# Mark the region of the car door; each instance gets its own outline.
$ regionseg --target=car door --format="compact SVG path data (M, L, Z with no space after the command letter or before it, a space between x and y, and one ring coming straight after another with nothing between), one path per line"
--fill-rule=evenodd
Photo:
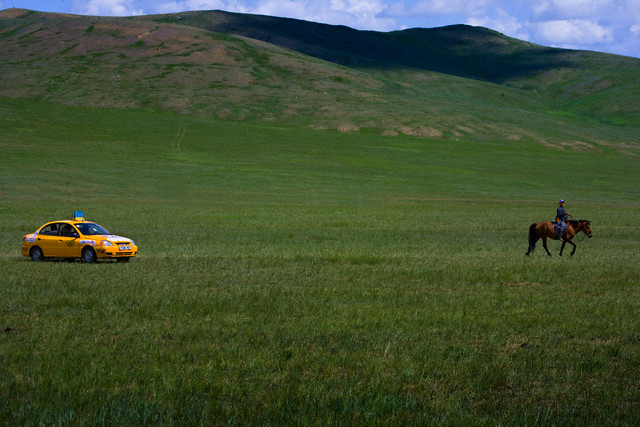
M41 248L45 257L59 257L60 241L60 230L63 224L64 223L50 223L41 228L36 237L36 245Z
M61 227L59 239L59 246L58 250L60 254L58 256L66 258L80 257L79 234L73 225L68 223L64 223Z

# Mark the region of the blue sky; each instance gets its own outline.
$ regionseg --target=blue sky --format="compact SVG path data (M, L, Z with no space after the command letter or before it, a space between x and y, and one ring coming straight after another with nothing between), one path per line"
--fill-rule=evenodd
M219 9L233 12L252 13L295 18L324 23L345 25L362 30L388 31L416 27L434 27L462 23L488 27L510 36L547 46L592 50L636 57L640 57L640 0L539 0L535 1L517 0L0 0L0 9L15 7L50 12L60 12L89 15L120 16L178 12L190 10L208 10Z

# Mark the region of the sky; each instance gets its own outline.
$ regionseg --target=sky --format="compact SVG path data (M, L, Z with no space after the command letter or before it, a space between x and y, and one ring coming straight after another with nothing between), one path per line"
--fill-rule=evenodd
M338 25L343 25L362 30L387 31L418 27L429 28L457 24L466 24L490 28L509 36L546 46L598 51L636 57L640 57L640 0L384 0L0 0L0 10L13 7L49 12L59 12L85 15L118 16L182 12L192 10L221 10L293 18Z

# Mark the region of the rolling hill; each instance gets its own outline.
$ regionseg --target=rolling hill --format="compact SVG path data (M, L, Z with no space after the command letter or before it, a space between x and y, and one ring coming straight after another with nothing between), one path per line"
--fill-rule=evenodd
M381 33L290 19L212 11L118 18L54 14L17 9L0 11L0 96L35 100L68 105L171 111L190 115L228 119L269 121L295 126L389 135L402 134L459 141L532 141L551 146L593 150L608 146L624 152L635 152L640 121L640 89L634 80L640 70L640 59L598 53L547 48L510 38L489 29L461 25L430 29L418 29Z

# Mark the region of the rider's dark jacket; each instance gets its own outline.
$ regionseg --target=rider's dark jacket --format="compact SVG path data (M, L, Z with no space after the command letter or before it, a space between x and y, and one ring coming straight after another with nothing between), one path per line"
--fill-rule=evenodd
M556 223L559 222L566 222L568 218L568 216L563 206L558 206L556 216Z

